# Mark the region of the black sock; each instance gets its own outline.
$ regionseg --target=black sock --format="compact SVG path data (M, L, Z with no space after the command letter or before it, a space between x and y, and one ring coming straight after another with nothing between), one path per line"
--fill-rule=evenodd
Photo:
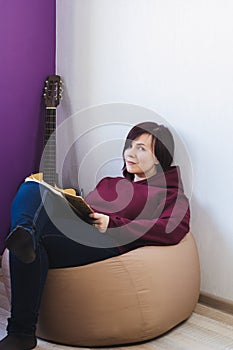
M14 334L10 334L8 335L0 341L0 350L30 350L35 348L37 344L37 341L35 336L23 336Z
M18 226L6 239L6 246L11 252L14 255L20 260L24 263L32 263L35 259L36 256L34 248L33 239L31 235L27 230L20 226Z

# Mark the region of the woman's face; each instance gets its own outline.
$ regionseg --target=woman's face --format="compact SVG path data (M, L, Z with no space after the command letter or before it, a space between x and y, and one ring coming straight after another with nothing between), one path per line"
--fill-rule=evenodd
M132 140L128 148L124 152L124 159L126 164L126 168L128 172L135 175L134 181L138 181L143 179L148 178L156 174L157 171L156 166L159 163L154 153L154 148L152 135L145 133L136 138Z

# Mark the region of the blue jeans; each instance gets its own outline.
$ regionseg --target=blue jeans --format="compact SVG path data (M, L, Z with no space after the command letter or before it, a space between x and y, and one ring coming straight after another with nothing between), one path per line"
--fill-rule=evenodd
M11 316L8 320L8 324L7 329L8 333L31 335L35 334L36 326L41 298L46 279L47 273L49 268L62 268L85 265L91 263L109 258L120 254L115 242L111 245L111 239L108 235L101 234L92 226L84 222L71 212L64 202L46 189L41 188L40 184L33 182L26 182L22 184L17 193L12 204L11 219L11 227L10 234L20 226L29 231L32 236L36 253L36 260L32 263L26 264L10 253L11 293ZM68 237L75 237L75 233L78 238L74 240Z

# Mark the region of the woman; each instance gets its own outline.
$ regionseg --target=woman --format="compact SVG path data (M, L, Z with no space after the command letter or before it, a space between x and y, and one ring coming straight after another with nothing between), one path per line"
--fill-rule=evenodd
M5 241L10 253L11 287L12 291L11 306L11 315L8 321L7 330L8 334L0 343L0 350L22 350L33 349L36 345L36 338L35 334L41 297L47 274L49 268L69 267L83 265L109 258L146 245L173 245L178 243L189 230L189 221L190 217L188 200L184 194L178 166L172 166L174 147L173 137L167 128L152 122L143 122L133 127L128 133L123 152L124 165L123 170L123 177L112 178L108 177L101 180L95 189L85 199L95 211L90 215L91 225L83 222L77 217L73 220L62 203L57 200L52 193L45 189L41 191L39 184L32 182L26 182L22 184L12 204L12 223L10 233ZM60 224L56 224L56 217L60 218ZM74 236L71 231L75 231L78 236ZM47 208L51 209L49 215Z

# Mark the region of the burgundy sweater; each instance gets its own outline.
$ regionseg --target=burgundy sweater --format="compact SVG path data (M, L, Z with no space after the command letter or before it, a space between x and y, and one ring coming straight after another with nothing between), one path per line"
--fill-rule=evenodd
M189 230L190 213L188 200L184 194L179 168L174 166L169 168L166 172L159 172L151 178L135 182L133 182L123 177L118 177L114 178L108 177L102 179L98 184L94 190L89 193L85 199L95 211L104 214L109 215L110 219L107 233L117 241L121 254L144 245L173 245L178 243L185 235Z

